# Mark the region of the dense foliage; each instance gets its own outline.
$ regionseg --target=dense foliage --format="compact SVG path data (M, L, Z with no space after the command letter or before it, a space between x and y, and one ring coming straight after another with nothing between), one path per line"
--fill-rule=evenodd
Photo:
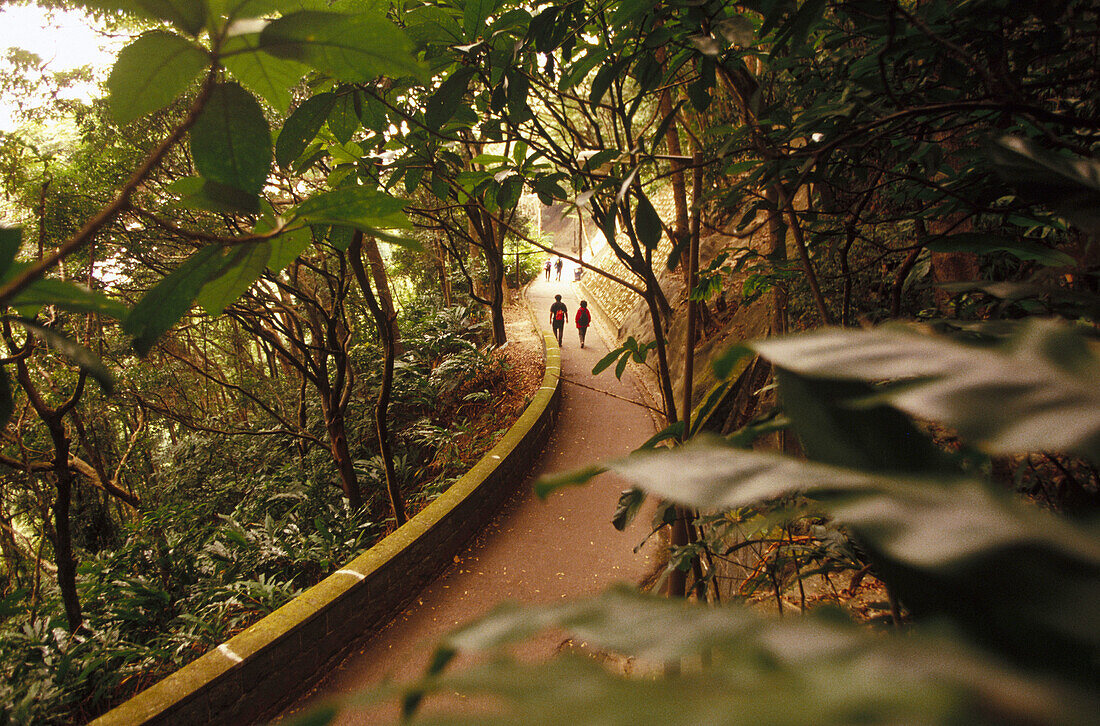
M510 255L542 246L519 212L524 191L587 213L627 273L606 275L641 297L653 335L613 351L598 369L655 358L668 429L636 457L608 465L637 483L615 518L628 519L645 492L661 496L674 547L668 589L707 601L721 598L722 561L737 551L757 553L737 593L772 590L777 609L794 589L805 612L810 579L848 574L882 583L890 622L915 631L906 641L811 617L793 627L724 608L683 609L614 593L592 603L496 617L447 647L495 645L540 623L572 625L590 642L660 665L689 658L669 678L627 679L569 659L529 670L496 665L460 676L431 675L414 692L468 687L508 697L530 722L561 722L566 703L582 722L706 719L801 723L812 704L833 722L1074 722L1093 712L1097 656L1096 456L1096 237L1100 204L1097 13L1095 3L998 0L681 0L520 4L499 0L398 0L387 5L266 0L110 1L87 5L144 31L120 55L108 83L107 115L87 114L85 159L61 159L5 138L5 168L31 225L0 231L0 301L9 306L0 389L6 432L3 550L10 594L28 588L35 624L50 552L70 634L33 625L26 642L52 638L59 653L155 616L82 612L81 588L112 587L92 564L132 556L152 563L126 603L158 602L193 573L156 570L172 538L128 525L187 496L212 503L202 552L188 561L211 577L185 610L196 624L211 607L231 618L209 628L215 640L248 601L260 612L299 586L302 549L324 561L387 515L404 521L403 483L415 470L450 465L443 422L418 415L425 390L459 415L485 362L476 348L441 362L419 322L398 320L379 241L395 245L404 277L483 304L499 345ZM692 389L694 357L667 345L680 324L689 343L754 304L765 305L771 335L719 359L719 386L703 395ZM229 433L284 445L270 464L271 497L245 496L237 452L196 441ZM341 510L334 493L315 494L325 464L356 516L318 527L318 512ZM377 395L372 428L350 405L366 375ZM232 567L237 547L262 566L247 578ZM570 689L549 701L539 690L549 677ZM670 271L691 291L683 303L669 293ZM699 261L701 239L720 239L718 254ZM910 329L851 329L904 318ZM154 538L126 555L133 532ZM378 457L360 452L373 436Z

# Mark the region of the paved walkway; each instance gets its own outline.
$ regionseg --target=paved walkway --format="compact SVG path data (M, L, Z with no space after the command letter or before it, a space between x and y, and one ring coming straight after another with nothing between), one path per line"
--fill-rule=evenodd
M651 511L643 512L626 532L617 532L609 523L624 482L607 473L585 486L558 491L543 503L530 491L533 480L544 474L573 470L592 462L629 453L653 434L655 426L644 407L570 383L574 380L628 399L638 398L634 389L607 372L593 378L590 370L609 350L597 324L588 330L585 349L580 348L575 325L566 325L562 354L563 392L560 414L544 452L532 465L530 480L517 483L517 493L490 525L410 607L329 674L321 684L282 715L297 714L322 701L352 695L388 679L408 681L422 674L433 645L448 631L491 610L498 603L509 600L535 604L600 592L615 581L640 582L657 567L656 537L637 555L632 550L649 532ZM528 298L542 328L549 332L549 308L555 294L562 294L572 317L578 306L568 261L560 282L540 277L528 290ZM399 714L395 704L367 709L350 703L343 706L336 724L395 723ZM561 636L550 634L527 645L522 657L539 657L553 653L561 645Z

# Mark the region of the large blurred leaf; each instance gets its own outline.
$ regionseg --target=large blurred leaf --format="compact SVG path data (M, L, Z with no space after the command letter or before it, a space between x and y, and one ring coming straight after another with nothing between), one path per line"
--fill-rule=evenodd
M12 300L10 304L19 308L32 308L36 310L44 305L52 305L71 312L101 314L116 319L123 319L128 312L127 308L120 302L79 284L50 278L44 278L36 281Z
M347 14L312 11L294 12L270 23L261 33L260 41L262 49L278 57L295 59L347 82L368 82L379 76L401 77L408 75L423 79L425 70L411 55L411 44L402 31L380 15L369 13Z
M1086 290L1073 290L1048 282L1042 284L1035 282L994 282L977 280L957 283L940 283L936 286L952 292L969 292L978 291L998 299L1013 303L1024 301L1031 301L1067 319L1085 318L1094 321L1100 321L1100 298Z
M267 263L268 269L277 274L283 270L309 247L313 240L313 234L308 226L286 231L270 240L271 253ZM256 226L255 231L262 234L268 232L273 227L269 221L261 220Z
M283 125L275 144L275 158L280 167L286 169L304 153L306 149L316 136L336 105L337 98L334 93L321 93L306 100L293 112Z
M206 51L180 36L164 31L151 31L144 34L120 52L107 82L110 111L117 123L124 124L145 114L165 107L183 93L210 61Z
M278 11L285 12L292 6L285 0L206 0L212 14L221 15L231 20L246 18L255 18ZM292 4L296 8L303 3L297 1Z
M50 328L44 327L23 318L16 321L45 343L49 347L76 364L98 382L105 393L109 394L113 391L114 383L113 377L100 358L89 350Z
M946 617L969 633L973 641L1020 663L1062 672L1072 678L1086 680L1100 675L1100 616L1093 604L1100 595L1100 531L1094 526L1082 527L1012 499L976 481L874 473L735 448L703 438L670 452L639 452L606 466L643 491L672 502L706 511L731 509L798 494L810 497L829 515L853 532L874 563L879 576L887 581L914 615Z
M406 203L402 200L371 188L362 185L314 195L289 211L294 216L314 224L332 224L356 227L366 231L405 228L409 227L409 221L403 210Z
M230 304L242 295L262 274L266 268L272 251L271 245L267 240L237 245L223 252L223 259L220 268L203 287L197 296L197 300L209 316L217 316Z
M262 110L253 96L236 83L220 83L213 88L208 102L191 131L191 148L196 168L204 178L254 195L259 193L266 182L271 163L272 148L270 130Z
M300 80L308 71L308 67L296 61L274 57L261 51L258 33L231 36L222 47L221 62L243 86L265 99L278 111L286 113L292 101L292 91Z
M18 227L0 227L0 279L3 279L7 274L21 246L22 234L22 229Z
M216 245L210 245L193 253L183 264L145 294L123 322L123 330L133 337L135 350L141 355L146 354L159 337L187 313L201 289L222 264L221 247Z
M1076 264L1074 259L1065 253L1052 249L1032 240L1024 239L1010 240L992 235L977 233L962 233L934 240L925 246L933 252L972 252L982 254L994 252L1005 252L1025 261L1035 261L1048 266L1067 266Z
M113 5L142 16L156 20L164 20L192 35L196 35L203 29L206 19L206 3L201 0L113 0L101 4L109 7Z
M865 382L803 377L780 368L775 373L783 412L787 415L807 455L815 461L872 471L887 471L915 474L950 473L951 469L942 451L906 416L896 409L887 405L865 403L875 392L873 387Z
M1015 672L944 637L875 635L851 624L813 617L769 621L743 608L695 606L618 589L592 599L540 607L505 606L449 637L434 663L444 663L453 651L491 651L524 640L545 629L564 630L573 642L599 653L614 653L629 657L635 675L620 675L595 659L569 654L546 663L522 665L498 658L450 675L428 676L413 692L455 694L495 706L465 715L443 716L431 708L413 724L660 724L691 726L704 723L756 726L763 724L916 724L1036 722L1068 725L1089 714L1096 701L1086 690L1058 689L1028 674ZM706 663L663 678L654 667L684 659Z
M778 366L808 377L905 383L886 387L880 394L885 401L918 418L938 422L957 430L962 438L994 454L1014 454L1038 451L1074 452L1100 461L1100 365L1083 336L1070 328L1046 321L1033 321L1023 326L1008 348L977 347L900 328L884 327L866 331L830 330L757 342L751 346Z
M167 186L168 191L179 196L181 205L190 209L200 209L217 212L254 214L260 210L259 197L236 188L197 176L179 178Z
M996 140L988 149L996 173L1026 200L1045 205L1087 230L1100 231L1100 162L1082 157L1062 155L1046 149L1026 138L1007 135Z

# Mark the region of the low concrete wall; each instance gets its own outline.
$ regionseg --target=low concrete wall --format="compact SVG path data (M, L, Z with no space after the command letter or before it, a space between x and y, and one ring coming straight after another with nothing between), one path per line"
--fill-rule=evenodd
M149 724L237 724L254 722L270 714L279 705L300 692L327 662L344 654L353 645L389 620L453 559L467 541L483 527L522 480L547 439L560 401L560 351L552 335L544 334L546 374L531 404L496 446L464 476L413 518L359 557L251 627L94 721L94 726Z

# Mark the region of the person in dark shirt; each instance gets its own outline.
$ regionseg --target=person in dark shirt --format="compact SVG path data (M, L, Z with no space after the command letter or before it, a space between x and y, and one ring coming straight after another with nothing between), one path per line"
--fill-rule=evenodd
M560 281L563 267L563 259L559 256L555 262L556 280Z
M568 318L568 312L567 307L562 301L562 296L558 293L555 297L555 301L550 308L550 320L553 332L560 347L562 342L565 323Z

